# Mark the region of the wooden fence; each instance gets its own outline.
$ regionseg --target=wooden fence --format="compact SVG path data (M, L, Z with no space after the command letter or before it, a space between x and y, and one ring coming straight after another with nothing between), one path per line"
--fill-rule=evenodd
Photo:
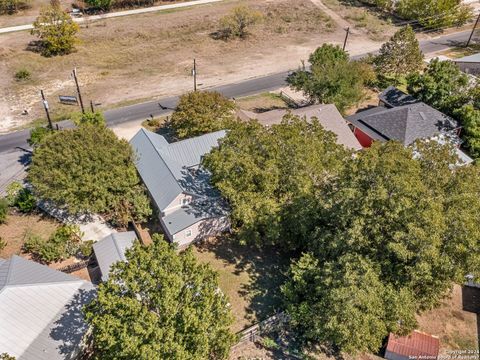
M87 267L89 263L89 259L85 260L83 260L79 262L62 267L57 269L57 270L61 271L65 273L71 273L82 269Z
M249 341L253 342L264 333L269 332L275 329L282 327L288 320L288 315L282 312L267 318L267 319L244 330L237 333L238 337L238 342L236 345Z

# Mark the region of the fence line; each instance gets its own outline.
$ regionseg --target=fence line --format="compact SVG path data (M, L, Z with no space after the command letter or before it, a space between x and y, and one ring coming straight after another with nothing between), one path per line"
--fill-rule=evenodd
M89 262L89 259L85 260L83 260L79 262L62 267L57 269L59 271L61 271L65 273L71 273L82 269L87 267Z
M288 320L288 315L283 312L281 312L266 319L252 326L237 333L238 337L239 337L236 346L248 341L254 342L260 334L267 332L284 325Z

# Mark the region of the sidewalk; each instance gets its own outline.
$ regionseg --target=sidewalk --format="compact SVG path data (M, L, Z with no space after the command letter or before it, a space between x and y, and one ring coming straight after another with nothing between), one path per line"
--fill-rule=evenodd
M172 9L177 9L187 7L207 4L219 2L224 0L196 0L182 3L163 5L156 6L145 8L136 9L116 12L108 13L100 15L87 16L80 18L73 18L74 21L81 24L86 21L100 20L105 19L126 16L134 15L153 12L162 11ZM9 27L0 28L0 34L29 30L33 29L33 24L27 24Z

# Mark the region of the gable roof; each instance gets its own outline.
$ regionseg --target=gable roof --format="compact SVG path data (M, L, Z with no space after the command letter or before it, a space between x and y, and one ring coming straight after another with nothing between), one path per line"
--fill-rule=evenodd
M262 113L256 113L245 111L241 111L239 117L245 120L249 119L257 119L262 125L269 126L275 124L280 124L284 116L289 111L294 115L301 117L305 117L308 120L314 117L318 119L319 123L328 131L333 132L337 137L337 143L354 150L361 150L362 147L348 126L347 123L334 104L321 104L289 110L279 109L269 111Z
M0 260L0 351L8 353L18 359L31 359L46 360L67 359L77 352L82 339L87 327L83 320L81 308L93 298L95 291L93 284L39 264L14 255L9 260Z
M397 88L393 86L388 86L384 91L379 94L379 100L385 104L390 107L395 107L413 104L421 102L411 95L405 93Z
M200 165L202 157L214 147L218 145L218 140L224 137L226 133L224 130L169 144L163 136L141 128L130 142L137 154L136 166L139 173L157 207L162 211L179 195L184 192L194 192L198 184L192 184L192 178L189 173L188 168L197 167Z
M478 54L474 54L457 59L452 60L455 62L474 63L480 63L480 53L476 53Z
M392 333L390 333L387 345L386 352L397 354L407 358L412 357L420 358L420 356L438 357L440 343L437 337L415 330L408 336L401 337Z
M418 139L431 138L445 131L451 131L458 127L457 122L435 109L421 102L410 105L407 105L390 108L378 107L363 111L347 117L347 120L371 137L373 139L384 141L393 140L399 141L405 145L409 145Z
M133 231L127 232L113 233L105 237L101 240L93 244L93 249L102 274L102 280L107 282L110 270L112 265L119 261L126 261L125 254L126 250L132 247L134 242L137 238L136 233Z

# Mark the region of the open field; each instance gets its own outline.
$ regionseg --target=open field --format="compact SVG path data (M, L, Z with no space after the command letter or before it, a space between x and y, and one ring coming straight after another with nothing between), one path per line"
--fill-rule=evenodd
M172 11L139 15L129 17L103 20L82 25L76 52L66 56L47 58L27 49L29 44L34 38L26 32L0 35L0 103L0 132L16 127L44 116L38 94L41 88L47 93L53 115L76 111L76 107L57 104L56 97L60 95L75 95L74 83L70 75L72 68L77 67L85 103L92 99L106 109L120 102L154 98L158 96L178 94L190 89L192 81L190 74L193 58L197 58L200 89L215 85L234 82L247 78L295 68L318 46L326 42L342 43L344 32L309 0L297 0L293 6L289 0L231 0L226 2ZM212 35L218 28L218 20L239 4L246 4L264 13L263 22L253 29L249 39L231 41L215 40ZM31 80L19 82L14 79L15 72L25 67L32 75ZM366 40L354 41L358 51L373 43ZM25 116L19 115L26 108L30 113Z
M211 267L219 273L219 285L223 292L228 296L235 319L232 330L236 332L267 318L280 309L280 291L279 286L284 282L284 272L287 268L287 264L278 253L273 250L260 250L246 246L238 245L231 240L225 239L211 243L194 245L194 253L198 260L205 263L209 263Z

